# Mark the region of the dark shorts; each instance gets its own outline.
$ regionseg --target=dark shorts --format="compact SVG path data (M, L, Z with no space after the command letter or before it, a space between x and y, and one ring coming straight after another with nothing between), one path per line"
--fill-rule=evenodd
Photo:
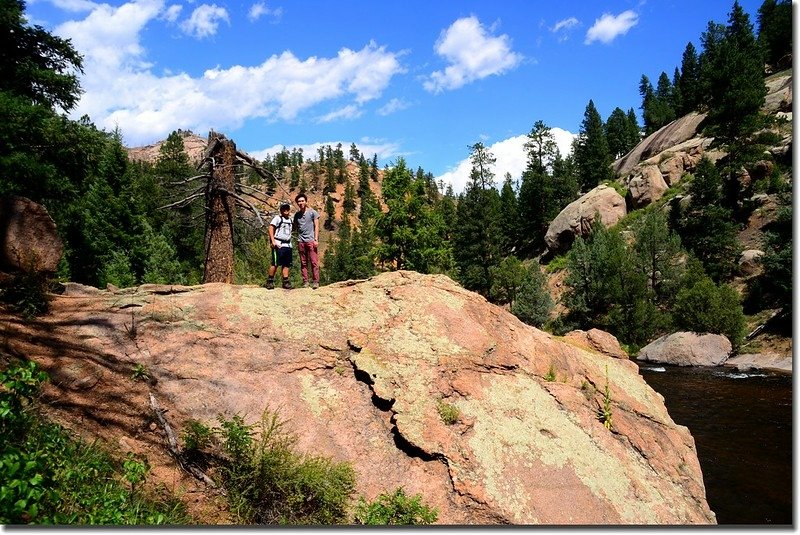
M272 256L271 254L272 265L275 266L285 267L289 268L292 264L292 247L280 247L276 249L274 247Z

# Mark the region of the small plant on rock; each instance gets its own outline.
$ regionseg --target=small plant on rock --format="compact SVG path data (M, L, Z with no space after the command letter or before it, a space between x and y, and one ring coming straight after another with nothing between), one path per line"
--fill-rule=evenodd
M407 496L403 488L398 487L392 494L383 493L370 503L361 497L356 507L354 518L354 523L364 525L426 525L433 524L438 519L438 512L437 508L431 508L422 502L422 497L419 493L411 497Z
M459 419L460 413L459 409L453 405L445 402L440 399L437 402L437 410L442 421L447 425L452 425L456 423Z
M604 425L607 429L611 430L613 425L612 417L611 400L609 384L608 377L608 367L606 364L606 381L604 393L602 414L601 419Z

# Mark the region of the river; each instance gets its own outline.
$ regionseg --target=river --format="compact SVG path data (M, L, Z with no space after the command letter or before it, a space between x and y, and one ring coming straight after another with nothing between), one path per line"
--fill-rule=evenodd
M640 372L650 386L664 396L667 409L675 422L688 427L694 438L703 474L708 502L720 525L791 525L793 521L792 412L792 378L788 375L757 371L743 373L730 368L718 367L680 367L640 363Z

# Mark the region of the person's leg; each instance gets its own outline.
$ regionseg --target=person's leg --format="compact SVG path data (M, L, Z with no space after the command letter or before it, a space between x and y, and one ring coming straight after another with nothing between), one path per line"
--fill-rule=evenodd
M278 261L277 254L277 250L273 247L271 257L271 264L268 270L268 279L265 285L266 289L274 289L274 277L277 270L277 265Z
M319 267L318 246L316 245L308 244L308 255L311 266L313 286L315 288L319 286L320 272Z
M292 249L288 247L284 247L279 250L279 263L282 268L282 287L285 289L290 289L292 288L290 280L289 281L290 268L292 261Z
M306 242L298 242L298 253L300 265L302 279L305 286L309 282L308 269L308 264L311 244Z

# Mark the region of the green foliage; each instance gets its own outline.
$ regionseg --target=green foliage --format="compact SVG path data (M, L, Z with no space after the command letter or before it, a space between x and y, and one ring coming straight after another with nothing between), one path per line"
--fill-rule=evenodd
M764 50L766 62L774 68L781 69L789 66L792 55L792 2L788 0L765 0L758 11L758 41Z
M130 457L119 463L99 445L72 439L65 430L42 419L32 409L32 403L45 376L32 361L11 366L0 373L0 453L0 523L11 524L101 525L147 525L186 524L191 522L180 502L163 492L145 491L143 487L148 469L147 462Z
M611 430L613 426L613 418L611 404L611 399L608 375L608 368L607 364L605 369L606 375L606 379L603 400L603 406L601 415L601 419L606 429Z
M516 294L516 298L511 305L511 312L522 321L530 325L541 327L547 320L554 304L547 288L546 276L540 271L538 264L534 263L525 270L519 290Z
M437 411L442 421L447 425L452 425L456 423L460 415L459 409L454 405L447 403L440 399L436 403Z
M228 458L222 468L223 479L232 509L243 522L250 524L328 525L346 523L349 501L355 489L355 474L350 464L333 462L327 458L303 455L294 451L296 438L284 430L284 425L275 414L265 411L258 428L246 425L238 415L228 419L220 418L221 427L215 431L221 436L222 447Z
M582 124L574 145L574 156L582 191L588 191L607 180L613 179L613 172L610 166L612 162L602 120L592 100L590 100L585 110Z
M678 291L675 304L674 317L677 324L681 329L702 333L715 333L725 335L731 342L734 347L738 347L743 340L746 324L738 293L728 285L716 285L708 276L701 276L692 284L687 284Z
M422 501L422 496L418 494L411 497L407 496L403 488L399 487L391 494L384 493L380 495L372 502L368 502L362 497L356 507L354 519L354 524L367 525L427 525L435 523L438 516L438 510L425 505Z
M557 378L554 365L551 361L551 363L548 369L548 372L545 374L544 379L549 382L554 382Z
M437 206L429 194L430 187L424 175L415 177L408 168L404 159L400 157L395 166L385 172L382 189L383 199L389 210L378 214L375 224L375 234L378 239L376 251L378 261L387 269L409 269L424 273L439 273L449 271L452 266L450 243L446 240L447 230L442 214L436 210Z
M188 420L185 424L182 433L182 439L185 450L193 451L202 450L209 447L213 444L214 436L214 430L210 427L196 420Z
M143 380L145 381L150 379L151 376L145 365L139 363L135 365L131 374L131 380L138 381Z
M47 312L49 308L50 297L48 293L50 282L45 274L33 271L23 272L13 275L0 289L0 301L9 305L11 309L25 318L30 319Z
M736 0L729 15L727 26L709 22L707 30L702 34L703 51L700 62L701 67L700 78L701 94L708 109L706 128L711 135L715 136L717 142L727 145L747 137L759 128L758 117L767 91L763 76L764 58L762 49L757 43L748 14L747 15Z

